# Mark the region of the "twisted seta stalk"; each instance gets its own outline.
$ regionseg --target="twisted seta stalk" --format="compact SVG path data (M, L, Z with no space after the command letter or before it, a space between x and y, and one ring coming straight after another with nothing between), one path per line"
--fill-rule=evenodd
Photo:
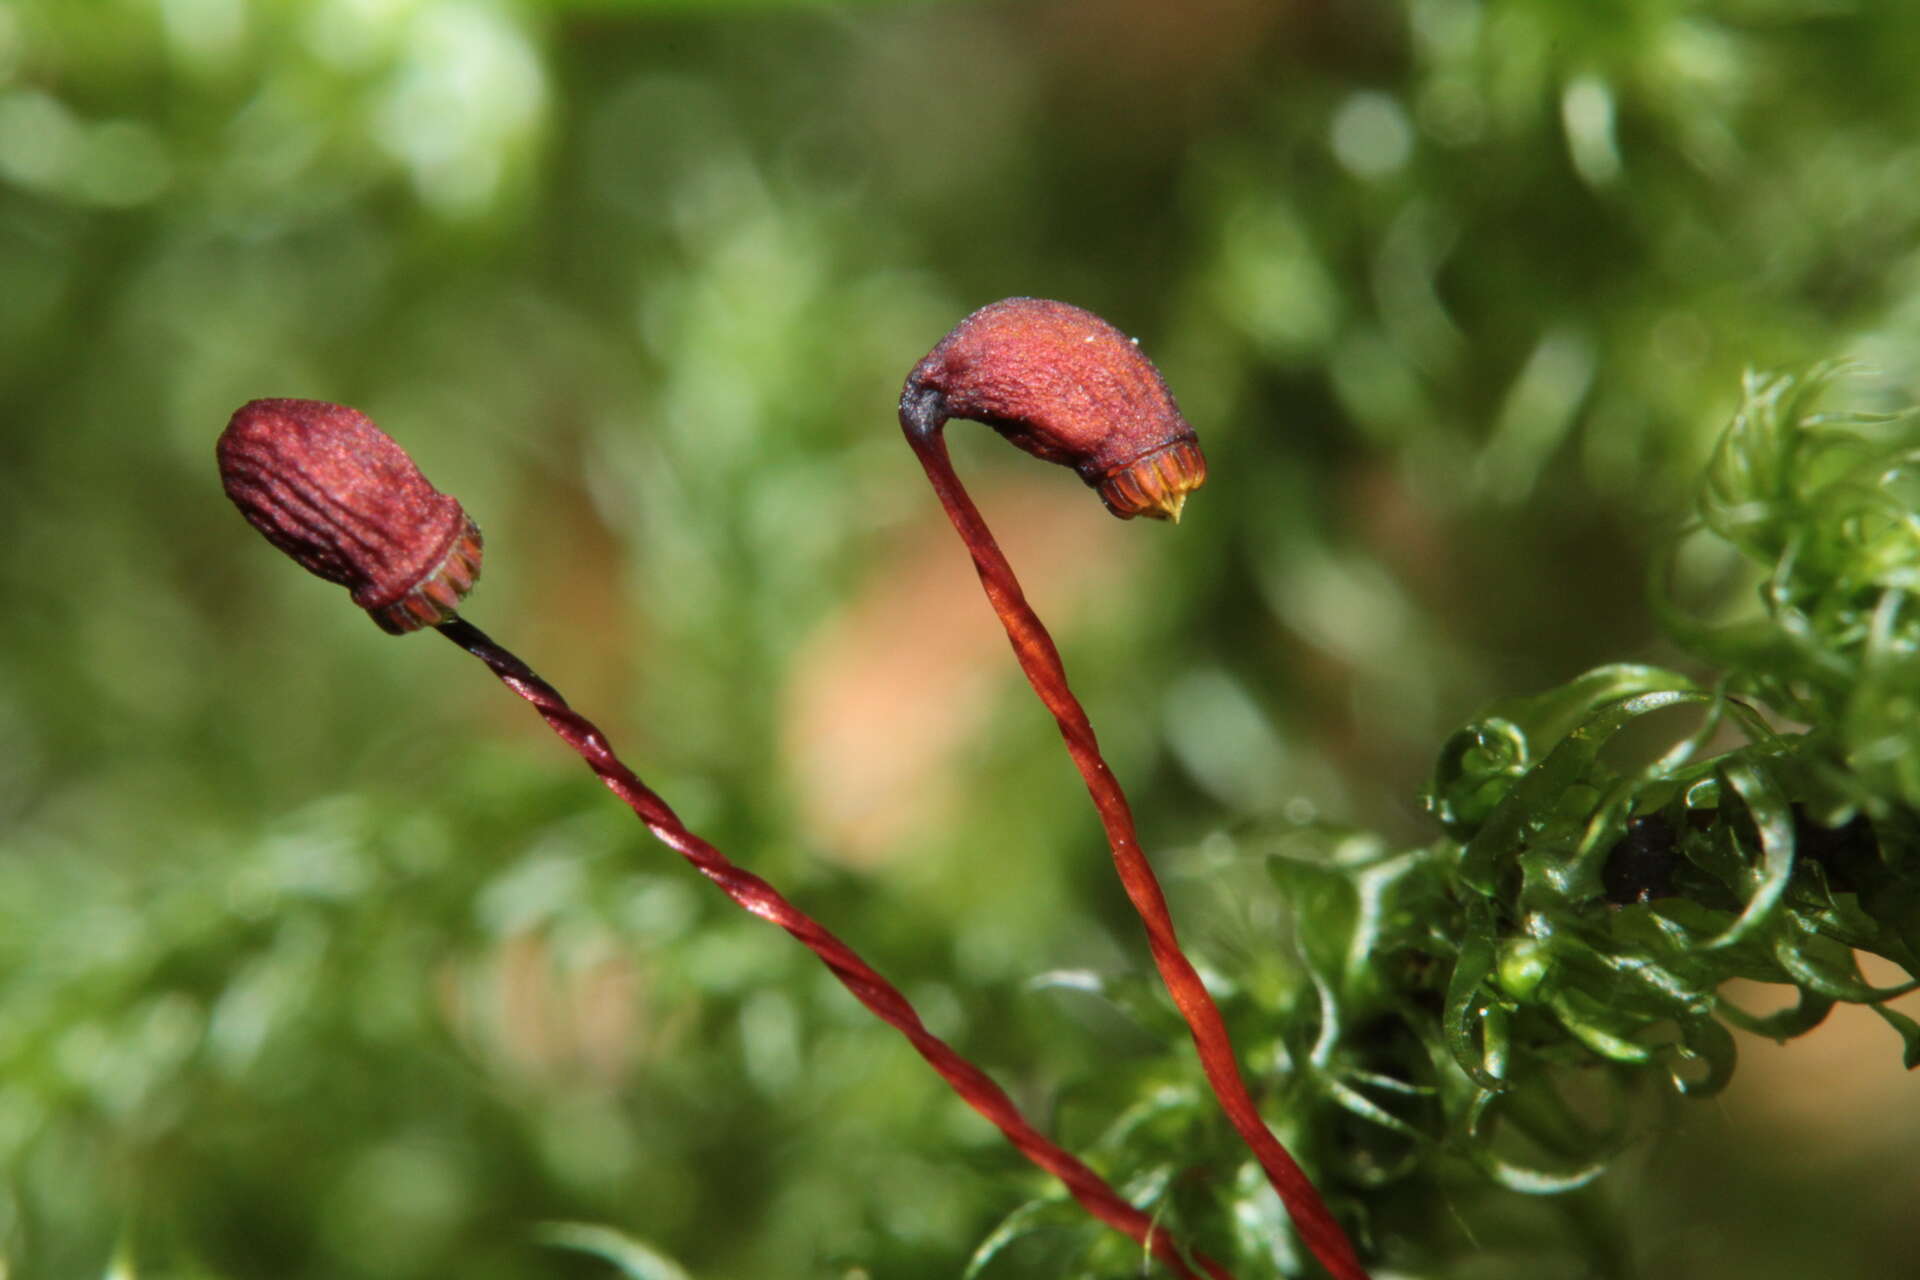
M880 1019L901 1032L921 1055L973 1109L997 1127L1033 1163L1057 1177L1089 1213L1135 1240L1182 1277L1194 1276L1177 1244L1090 1168L1033 1128L1004 1091L989 1077L926 1028L906 997L838 938L791 903L765 880L731 862L715 847L686 829L672 809L619 760L600 729L573 709L558 692L517 658L462 618L439 624L441 634L483 662L507 687L530 704L564 742L576 752L662 843L676 852L745 910L782 928L815 953L841 983ZM1198 1264L1214 1280L1231 1280L1225 1269L1202 1257Z
M1118 516L1178 519L1186 495L1205 481L1206 466L1195 437L1158 372L1132 341L1089 312L1057 302L1019 297L990 305L968 317L915 368L904 386L899 412L902 428L946 514L969 551L981 583L1032 688L1053 716L1101 819L1119 878L1146 931L1150 948L1164 984L1188 1026L1209 1085L1231 1122L1255 1155L1310 1251L1339 1280L1367 1280L1354 1248L1310 1180L1262 1118L1248 1091L1219 1010L1181 947L1160 884L1139 842L1127 797L1102 755L1087 713L1071 690L1056 645L1025 597L1012 568L953 468L942 429L952 417L984 421L1021 448L1043 459L1072 466Z
M454 610L480 573L480 533L455 500L432 487L396 443L356 410L312 400L253 401L236 413L217 446L224 484L241 513L274 544L312 572L346 587L382 628L397 635L429 625L485 664L514 694L523 697L654 834L747 911L786 930L814 953L862 1004L901 1033L967 1104L999 1129L1028 1160L1057 1178L1091 1215L1130 1237L1182 1279L1233 1280L1219 1263L1188 1252L1084 1163L1039 1133L993 1080L926 1028L906 997L840 940L759 877L737 866L684 826L672 809L618 758L600 729L569 706L558 691Z

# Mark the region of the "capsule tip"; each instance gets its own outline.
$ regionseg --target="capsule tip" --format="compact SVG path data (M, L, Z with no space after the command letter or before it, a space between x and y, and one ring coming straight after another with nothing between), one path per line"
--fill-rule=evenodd
M1164 446L1111 471L1098 481L1098 492L1110 511L1122 518L1144 517L1179 522L1187 496L1204 483L1207 473L1206 461L1196 441L1186 438Z

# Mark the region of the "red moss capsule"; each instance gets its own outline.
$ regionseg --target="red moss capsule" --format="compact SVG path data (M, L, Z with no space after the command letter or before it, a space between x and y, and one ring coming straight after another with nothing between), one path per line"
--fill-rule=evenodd
M359 411L327 402L263 398L240 407L215 447L226 494L267 539L315 575L349 588L353 600L389 633L400 634L448 620L477 579L483 554L480 531L454 498L433 488L402 448Z
M1162 376L1134 341L1091 312L1059 301L1016 297L988 305L965 318L908 376L902 409L935 392L939 417L981 421L1030 454L1074 468L1117 516L1178 519L1186 495L1204 483L1207 467L1192 427L1184 420Z

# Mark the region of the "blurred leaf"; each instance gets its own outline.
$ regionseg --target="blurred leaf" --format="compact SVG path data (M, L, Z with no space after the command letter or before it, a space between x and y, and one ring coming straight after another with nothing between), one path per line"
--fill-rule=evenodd
M537 1229L537 1238L547 1244L592 1255L610 1263L631 1280L691 1280L690 1273L656 1250L614 1229L596 1224L555 1222L543 1224Z

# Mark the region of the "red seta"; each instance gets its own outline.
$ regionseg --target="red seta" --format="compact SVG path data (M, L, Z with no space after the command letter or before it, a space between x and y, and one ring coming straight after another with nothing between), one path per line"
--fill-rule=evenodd
M432 488L398 444L357 411L316 401L253 401L236 413L216 447L225 489L242 513L273 544L315 575L346 586L383 628L396 634L430 625L485 664L512 692L524 699L655 835L745 910L784 929L813 952L861 1003L901 1034L968 1105L990 1122L1032 1163L1056 1177L1092 1216L1128 1236L1183 1280L1233 1280L1221 1264L1188 1251L1084 1163L1039 1132L991 1078L926 1028L908 999L846 944L794 905L763 879L741 868L686 828L668 804L618 758L602 732L519 659L453 611L479 571L479 533L454 499Z
M1118 876L1147 933L1150 950L1170 996L1186 1022L1209 1084L1227 1116L1259 1161L1309 1249L1337 1280L1368 1280L1354 1247L1304 1171L1268 1127L1249 1094L1221 1014L1181 947L1158 879L1140 846L1126 795L1103 757L1089 718L1070 688L1057 646L1029 604L1009 563L953 468L942 429L951 417L981 420L1030 454L1072 467L1097 488L1115 515L1150 514L1177 519L1184 497L1206 478L1198 442L1156 369L1134 343L1096 315L1063 303L1018 297L990 305L968 317L912 371L902 392L899 415L903 430L942 506L972 557L980 581L1030 684L1052 715L1099 814ZM1116 501L1109 488L1122 476L1135 487L1157 484L1147 510Z

